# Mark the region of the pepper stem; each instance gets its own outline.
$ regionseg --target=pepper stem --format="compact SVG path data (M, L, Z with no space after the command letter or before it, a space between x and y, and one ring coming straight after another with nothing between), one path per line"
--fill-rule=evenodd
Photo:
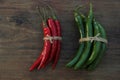
M47 5L52 14L52 17L55 21L57 18L55 12L51 6Z
M42 23L43 27L46 27L47 23L46 25L46 12L44 11L47 11L43 8L40 8L38 5L37 8L39 13L39 17L42 19Z

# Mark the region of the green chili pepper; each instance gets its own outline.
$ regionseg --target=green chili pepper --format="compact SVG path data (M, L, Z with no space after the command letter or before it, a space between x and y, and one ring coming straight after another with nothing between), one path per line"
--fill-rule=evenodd
M92 63L95 59L100 53L101 43L100 41L94 41L93 43L93 47L92 52L89 58L85 64L86 66ZM93 20L93 24L94 32L94 37L99 34L100 34L100 31L98 26L95 20Z
M75 66L74 68L75 70L82 67L82 66L86 61L88 58L90 54L90 51L92 44L90 41L86 41L88 42L85 42L85 48L79 60ZM92 29L93 31L92 26L93 16L92 5L92 4L90 4L90 9L89 14L87 19L86 28L87 29L85 29L87 33L86 32L86 37L90 37L93 36L93 32Z
M83 23L83 19L84 19L82 14L80 15L76 10L74 13L75 20L79 29L80 34L80 38L84 38L85 36ZM77 52L75 57L65 66L70 67L74 66L79 59L81 55L84 48L84 42L82 42L81 44L80 42L79 48ZM81 15L82 15L82 16L81 17Z
M100 50L101 50L99 54L96 58L93 63L91 63L87 69L88 70L94 70L96 68L103 56L105 51L106 51L106 43L103 43L102 41L102 46ZM103 27L97 22L96 22L99 28L100 32L102 38L106 39L106 33Z

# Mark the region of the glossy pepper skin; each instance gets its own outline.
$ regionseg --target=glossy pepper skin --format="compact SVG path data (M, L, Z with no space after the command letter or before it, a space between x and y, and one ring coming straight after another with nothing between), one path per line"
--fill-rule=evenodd
M37 66L39 70L42 66L44 66L45 63L47 58L49 57L49 53L51 49L51 44L49 40L45 40L44 42L44 46L42 51L39 57L38 58L33 64L30 68L29 70L31 71L36 68ZM44 22L42 25L43 27L44 37L49 36L47 35L51 36L51 33L49 27L45 26L44 27ZM40 67L38 67L38 66L39 66Z
M59 59L61 48L61 41L59 40L57 40L57 49L56 54L54 58L54 62L52 66L53 70L55 68ZM56 26L57 32L57 36L61 37L62 36L61 33L61 26L59 20L55 19L54 22Z
M85 36L84 28L83 24L83 20L84 21L82 16L76 11L74 13L75 20L79 30L80 34L80 38L84 38ZM82 42L81 44L80 42L79 48L77 52L75 57L65 66L70 67L71 67L75 65L79 59L83 51L85 44L84 46L84 42Z
M85 41L85 47L83 52L79 60L75 66L74 68L75 70L81 68L88 58L89 57L92 44L91 41L87 41L86 43ZM84 37L89 37L93 36L93 27L92 23L93 17L92 4L90 4L90 9L89 14L87 20L85 31L86 32L86 36Z
M45 66L46 63L48 58L49 58L51 49L51 42L49 40L45 40L44 43L43 55L42 53L41 56L43 56L40 64L39 65L38 69L39 69ZM43 27L44 35L45 36L51 36L51 32L49 27L45 27L44 29Z
M56 26L53 19L51 18L50 17L47 21L49 27L51 31L53 37L56 36L57 36L57 31ZM57 44L58 44L57 40L53 40L52 47L50 54L49 61L52 61L55 56L57 49Z
M106 50L106 43L102 43L104 42L100 43L102 44L100 51L100 52L96 58L89 66L87 69L88 70L94 70L100 62ZM106 37L106 33L104 29L99 22L96 22L99 28L100 32L102 38L107 39Z

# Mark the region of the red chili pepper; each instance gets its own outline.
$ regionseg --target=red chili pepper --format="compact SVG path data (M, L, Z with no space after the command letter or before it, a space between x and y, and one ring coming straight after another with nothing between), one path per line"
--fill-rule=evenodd
M56 26L53 19L51 18L50 18L46 21L48 22L48 26L49 26L53 37L56 36L57 36L57 31ZM57 43L58 45L57 40L53 40L51 53L50 54L49 62L53 60L55 56L57 49Z
M29 70L31 71L39 65L38 69L39 69L44 65L46 61L49 56L49 53L51 49L51 44L49 40L45 40L44 42L44 46L42 52L39 57L30 68ZM44 37L49 36L51 36L51 33L49 27L48 27L43 24Z
M52 20L51 20L54 25L53 25L56 29L57 32L56 33L58 37L61 37L61 30L60 23L57 19L55 15L54 10L49 6L48 6L52 13ZM55 40L57 44L56 47L56 53L52 55L53 54L51 54L54 61L53 65L52 66L53 70L55 68L59 58L61 47L61 41L59 40ZM52 49L53 49L53 48L52 47Z
M41 62L42 56L40 55L37 60L33 64L29 69L31 71L34 69L39 65L39 63ZM41 53L42 54L42 53Z
M44 47L45 45L44 49L44 53L43 55L42 53L43 57L39 66L38 69L42 68L46 63L48 58L49 58L50 53L51 49L51 44L50 40L45 40L44 43ZM47 36L51 36L51 33L49 27L45 27L47 28L44 28L44 36L46 37Z
M60 52L61 48L61 41L59 40L57 40L57 44L58 42L57 47L57 52L56 53L54 62L52 66L53 70L55 68L57 63L59 59ZM61 30L60 23L57 19L55 20L54 21L54 22L56 26L57 30L57 34L59 34L57 36L61 37Z

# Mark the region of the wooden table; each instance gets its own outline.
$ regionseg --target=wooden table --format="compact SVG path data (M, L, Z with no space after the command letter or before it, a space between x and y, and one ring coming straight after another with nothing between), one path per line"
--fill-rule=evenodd
M107 33L108 39L109 42L107 51L99 66L96 70L91 72L89 71L80 71L82 70L74 71L73 69L69 69L65 67L65 64L72 59L72 58L75 54L79 45L78 43L79 35L78 29L76 27L74 22L73 11L76 5L80 4L80 5L88 3L88 0L41 0L43 1L39 2L36 0L0 0L0 80L120 80L120 0L92 0L92 1L94 8L94 13L96 18L105 28ZM29 68L39 55L40 51L42 50L43 44L43 39L42 41L43 36L42 29L40 26L40 19L38 15L38 13L35 7L35 5L39 5L43 6L43 3L46 3L50 5L55 8L58 17L61 22L62 28L62 33L63 37L62 44L61 56L58 64L55 70L51 70L51 64L49 64L46 68L46 69L38 71L36 70L32 71L34 72L29 72ZM83 13L87 13L88 9L83 9Z

